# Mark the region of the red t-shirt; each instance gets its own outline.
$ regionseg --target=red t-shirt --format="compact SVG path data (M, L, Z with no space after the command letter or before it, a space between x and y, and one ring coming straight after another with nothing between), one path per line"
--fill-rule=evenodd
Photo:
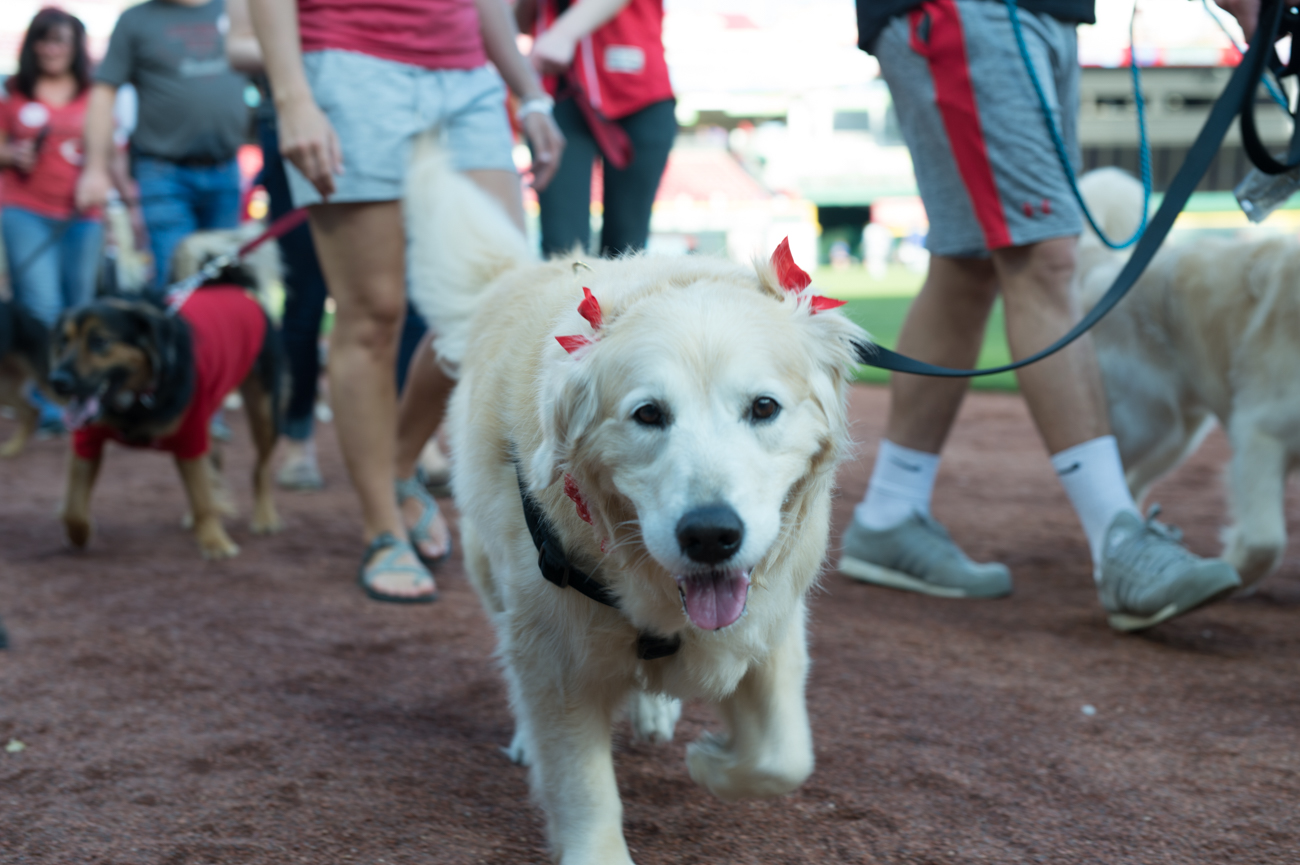
M298 0L299 27L303 52L333 49L354 52L429 69L470 69L483 66L487 61L474 0L331 0Z
M0 125L9 143L40 139L36 162L30 174L26 174L11 166L4 169L0 187L0 205L26 209L54 219L66 219L75 213L75 188L83 163L82 146L85 113L90 91L84 92L62 107L55 107L41 101L28 99L20 93L4 90L5 99L0 104ZM98 212L83 214L88 218L98 218Z
M210 421L227 394L236 389L248 375L262 347L266 334L266 318L259 304L240 287L203 287L192 294L178 314L190 324L195 370L193 395L182 421L174 433L149 443L148 447L173 453L179 459L194 459L206 453L209 447L208 432ZM125 443L117 431L105 424L91 423L73 433L73 452L82 459L96 459L102 454L104 443L109 440Z
M662 42L663 0L632 0L617 15L579 42L574 56L573 71L580 79L594 108L608 119L620 119L673 96ZM556 17L554 0L541 0L535 33L539 34L550 27ZM555 95L558 81L549 76L544 83L550 94Z

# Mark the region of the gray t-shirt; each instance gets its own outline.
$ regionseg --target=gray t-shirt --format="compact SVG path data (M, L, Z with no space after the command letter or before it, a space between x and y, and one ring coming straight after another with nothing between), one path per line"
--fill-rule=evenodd
M134 148L142 154L171 160L232 158L243 141L250 118L243 94L248 80L231 69L225 55L225 32L228 27L224 0L211 0L198 8L160 0L150 0L124 11L112 33L107 54L95 74L96 81L116 86L131 83L137 88L139 101L138 124L131 138Z

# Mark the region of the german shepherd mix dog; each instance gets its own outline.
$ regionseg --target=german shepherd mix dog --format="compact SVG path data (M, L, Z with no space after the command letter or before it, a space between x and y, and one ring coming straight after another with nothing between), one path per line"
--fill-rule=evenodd
M546 813L553 857L566 865L629 865L611 753L611 724L620 705L626 705L636 736L670 740L683 698L703 699L717 708L726 731L705 736L688 749L690 777L724 799L777 796L797 788L813 770L812 736L805 704L807 594L818 578L827 547L834 471L849 443L846 404L854 341L867 339L863 331L811 292L785 246L755 269L714 258L641 255L584 263L573 257L540 264L506 214L424 140L412 165L406 205L412 244L413 298L434 326L439 354L460 375L449 410L455 492L468 571L496 629L517 729L509 754L530 766L533 793Z
M46 326L15 302L0 300L0 405L9 407L15 414L18 426L11 438L0 447L0 457L14 457L21 452L37 427L39 412L27 399L24 389L28 382L48 391L49 335Z
M68 402L68 418L75 431L62 516L69 541L77 549L87 545L91 534L90 499L106 441L167 451L174 456L187 494L192 525L203 558L232 558L239 550L224 530L209 452L209 423L227 394L238 387L242 396L257 454L253 478L255 500L251 528L257 534L277 532L281 526L271 495L270 459L276 441L282 360L278 335L258 302L248 293L257 287L255 276L246 266L232 265L194 292L175 316L149 303L116 299L102 300L63 316L52 339L52 388ZM177 251L174 277L180 279L196 271L207 259L193 250L211 248L214 234L227 238L221 252L238 242L230 232L191 235Z
M1239 573L1244 587L1252 587L1279 567L1286 546L1285 487L1288 475L1300 468L1300 246L1292 236L1258 240L1208 239L1162 249L1127 298L1093 329L1093 336L1108 398L1111 420L1132 493L1140 502L1156 481L1196 450L1217 420L1232 446L1227 476L1232 525L1225 531L1223 556ZM1081 192L1104 230L1113 237L1129 237L1139 224L1144 196L1140 182L1118 169L1098 169L1080 179ZM1128 256L1106 249L1090 230L1081 239L1077 291L1081 306L1089 309L1112 282Z

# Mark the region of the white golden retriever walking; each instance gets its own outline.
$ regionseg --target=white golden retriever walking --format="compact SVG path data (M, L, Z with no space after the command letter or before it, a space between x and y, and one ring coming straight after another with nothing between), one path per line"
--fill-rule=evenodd
M1223 557L1240 573L1243 586L1253 586L1278 567L1286 544L1284 496L1287 475L1300 465L1300 246L1292 237L1263 240L1207 239L1162 250L1126 299L1094 328L1093 336L1105 383L1111 419L1132 493L1140 501L1156 481L1194 451L1217 419L1227 434L1233 453L1227 476L1232 524L1226 532ZM1108 235L1129 237L1139 222L1142 204L1141 183L1118 169L1101 169L1082 177L1081 192ZM1078 292L1083 307L1090 308L1113 281L1128 256L1107 250L1090 231L1081 241Z
M798 787L813 770L813 750L804 694L807 666L805 596L816 580L827 548L833 470L848 444L846 398L855 342L867 339L863 331L801 286L798 268L742 267L714 258L641 255L615 260L538 262L504 213L469 181L454 173L433 144L421 143L406 196L412 244L413 300L436 330L438 354L460 375L448 415L466 566L495 627L517 725L511 755L531 767L532 792L546 813L553 857L566 865L630 863L611 755L611 723L625 705L637 736L669 740L683 698L702 698L716 706L726 729L692 744L687 761L692 778L725 799L779 795Z

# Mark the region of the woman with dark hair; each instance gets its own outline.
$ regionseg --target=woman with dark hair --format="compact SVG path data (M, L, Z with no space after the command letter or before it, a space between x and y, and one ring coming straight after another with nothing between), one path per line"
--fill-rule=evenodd
M77 213L73 197L81 170L83 129L90 79L84 26L79 19L61 10L46 7L34 16L21 46L18 71L7 81L0 113L0 220L16 299L47 325L53 325L61 311L91 300L103 234L98 212ZM59 408L33 395L41 410L41 426L47 431L62 430Z

